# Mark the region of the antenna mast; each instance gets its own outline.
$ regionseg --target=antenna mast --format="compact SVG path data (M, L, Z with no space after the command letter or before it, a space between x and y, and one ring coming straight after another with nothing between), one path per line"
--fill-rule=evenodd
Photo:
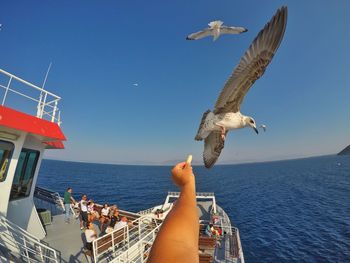
M41 91L40 92L39 100L37 108L37 117L38 117L42 118L44 109L44 105L46 100L46 95L43 103L42 100L42 94L44 90L45 86L48 76L49 73L52 65L52 62L50 62L49 66L47 71L43 82Z

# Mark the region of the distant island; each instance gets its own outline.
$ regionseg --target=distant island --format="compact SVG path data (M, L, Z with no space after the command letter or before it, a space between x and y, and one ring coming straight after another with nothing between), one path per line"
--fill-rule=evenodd
M348 146L340 152L339 151L338 155L350 155L350 145Z

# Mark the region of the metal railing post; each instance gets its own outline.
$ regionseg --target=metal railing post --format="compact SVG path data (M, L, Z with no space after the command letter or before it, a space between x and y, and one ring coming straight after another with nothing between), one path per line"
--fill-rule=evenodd
M40 257L42 261L43 263L44 261L43 252L42 251L42 247L40 246L39 245Z
M40 93L39 98L38 104L37 107L37 112L36 117L40 117L41 113L41 107L42 97L42 93Z
M140 222L141 224L141 219L138 223L138 227L139 239L141 239L141 226Z
M93 255L94 255L93 257L94 263L97 263L98 257L97 253L98 251L98 246L97 248L98 243L97 245L97 240L94 240L93 243Z
M59 111L58 114L58 122L57 123L59 127L61 124L61 115L60 117L61 113L60 115L61 111Z
M7 85L6 89L2 103L2 107L4 105L7 95L12 79L12 76L11 76Z
M55 103L52 115L51 122L54 122L55 121L55 117L57 109L57 103L58 103L56 99Z
M126 232L127 236L127 262L129 262L129 250L130 246L129 233L129 227L127 224L126 228L127 234Z
M40 118L43 118L43 114L45 110L47 95L46 91L45 93L44 100L43 100L41 108Z
M24 251L27 258L27 262L30 262L30 259L27 247L26 241L24 237L22 237L24 246Z
M114 235L115 231L113 229L113 232L111 234L112 240L112 244L113 252L115 252L115 248L114 239Z

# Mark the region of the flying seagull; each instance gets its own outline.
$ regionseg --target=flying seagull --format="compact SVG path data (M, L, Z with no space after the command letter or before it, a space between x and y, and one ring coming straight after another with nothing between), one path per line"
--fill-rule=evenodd
M267 126L264 124L262 124L262 126L261 124L259 128L262 128L264 131L265 133L266 131Z
M191 34L186 37L187 40L195 40L199 39L212 35L213 37L213 41L214 41L222 34L239 34L247 31L247 29L242 27L233 27L223 26L223 22L218 20L217 21L213 21L208 24L210 28L207 28L201 31L194 33Z
M254 82L263 75L268 65L271 61L281 42L285 31L287 20L287 7L281 7L255 38L227 81L218 98L213 113L209 110L204 113L196 136L195 140L204 140L204 146L203 159L206 168L211 168L217 160L224 146L226 136L229 130L239 129L246 127L251 127L258 133L256 126L255 120L251 117L241 114L240 110L240 106L245 96Z

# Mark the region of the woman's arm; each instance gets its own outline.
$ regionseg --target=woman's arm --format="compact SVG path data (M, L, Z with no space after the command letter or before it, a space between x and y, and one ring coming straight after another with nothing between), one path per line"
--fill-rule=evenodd
M172 209L167 216L163 223L151 249L148 261L148 263L179 263L195 263L199 262L198 246L199 226L199 222L196 204L196 196L195 179L190 163L183 162L176 165L172 170L172 178L175 183L180 189L181 193L179 198Z

